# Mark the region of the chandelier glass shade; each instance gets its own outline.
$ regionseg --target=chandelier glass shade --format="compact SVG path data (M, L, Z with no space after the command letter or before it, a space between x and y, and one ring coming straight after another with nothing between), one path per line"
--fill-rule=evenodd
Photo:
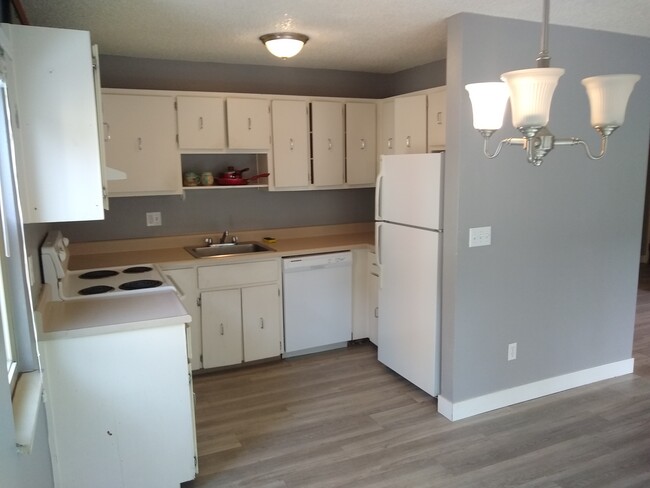
M308 40L308 36L302 34L287 32L283 32L277 33L266 34L260 37L260 39L270 53L277 57L284 59L290 58L298 54Z

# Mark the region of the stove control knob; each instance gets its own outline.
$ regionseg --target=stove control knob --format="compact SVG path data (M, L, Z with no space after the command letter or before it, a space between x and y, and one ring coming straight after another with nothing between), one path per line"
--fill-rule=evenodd
M67 247L68 247L70 240L69 242L69 238L65 237L62 238L64 246Z
M61 262L65 261L67 257L67 253L65 249L59 249L57 252L57 253Z

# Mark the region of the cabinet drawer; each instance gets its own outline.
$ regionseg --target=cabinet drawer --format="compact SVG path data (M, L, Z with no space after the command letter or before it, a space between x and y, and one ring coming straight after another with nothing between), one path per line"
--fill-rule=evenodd
M235 264L198 267L198 284L200 289L214 288L228 286L238 286L256 283L277 281L279 278L279 263L277 260L267 261Z

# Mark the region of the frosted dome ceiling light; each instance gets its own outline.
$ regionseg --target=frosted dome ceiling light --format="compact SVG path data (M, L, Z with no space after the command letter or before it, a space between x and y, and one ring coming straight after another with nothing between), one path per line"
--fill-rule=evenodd
M272 33L263 35L259 38L271 54L277 57L284 59L290 58L298 54L302 49L305 43L308 41L309 37L303 34L287 32L281 32L279 33Z

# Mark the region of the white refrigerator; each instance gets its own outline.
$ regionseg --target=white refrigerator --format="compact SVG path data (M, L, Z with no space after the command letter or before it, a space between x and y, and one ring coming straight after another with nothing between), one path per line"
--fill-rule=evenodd
M432 396L438 396L440 381L440 313L442 213L443 152L426 154L390 155L382 156L376 190L376 218L375 239L380 278L379 294L378 353L379 361Z

